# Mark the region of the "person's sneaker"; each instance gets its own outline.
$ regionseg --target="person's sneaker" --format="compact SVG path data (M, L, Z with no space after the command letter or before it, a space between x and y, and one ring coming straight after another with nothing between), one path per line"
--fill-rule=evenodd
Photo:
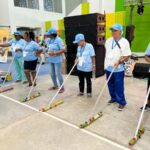
M62 93L66 90L63 88L61 88L59 92L60 93Z
M21 80L16 80L16 84L17 83L21 82Z
M83 96L84 94L85 93L79 92L77 96Z
M121 105L121 103L118 107L118 111L123 111L123 110L125 107L125 105Z
M55 87L51 87L48 89L49 91L53 90L57 90L59 88L57 87L53 86Z
M27 84L29 82L27 81L23 81L22 84Z
M89 98L93 96L92 95L91 93L87 93L87 97Z
M146 104L144 112L145 111L150 111L150 105ZM142 107L139 109L142 110L144 108Z
M108 105L115 103L116 103L116 101L110 100L108 101Z

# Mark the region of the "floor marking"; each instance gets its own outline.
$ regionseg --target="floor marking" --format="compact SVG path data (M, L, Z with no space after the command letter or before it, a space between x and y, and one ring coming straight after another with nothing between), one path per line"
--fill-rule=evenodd
M53 119L58 121L69 126L79 130L82 132L92 136L100 140L110 144L117 147L122 149L123 150L130 150L130 148L128 148L122 145L112 141L93 132L89 131L85 129L80 129L78 126L71 123L67 121L57 117L46 112L41 112L37 109L24 103L22 103L14 99L9 97L2 94L0 94L0 96L13 102L21 105L32 110L40 113L51 118L53 118Z

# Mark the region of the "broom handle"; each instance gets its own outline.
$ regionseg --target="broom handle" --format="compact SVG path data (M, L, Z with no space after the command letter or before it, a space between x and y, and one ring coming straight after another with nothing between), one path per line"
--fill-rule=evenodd
M147 102L150 92L150 88L149 86L147 94L145 98L144 104L142 110L138 123L135 133L134 137L136 138L141 125L142 120L143 118L144 112Z
M53 102L57 96L64 85L67 80L70 76L72 72L78 63L78 60L73 66L69 73L60 87L54 96L51 101L50 101L48 106L50 106Z
M2 84L2 88L3 87L6 81L8 75L10 71L12 65L14 61L16 54L17 53L15 53L11 62L9 66L4 80Z
M98 103L99 103L101 97L104 91L107 86L107 85L111 78L115 70L115 68L113 68L113 69L107 80L104 85L102 89L103 90L101 90L99 95L93 108L91 112L91 114L92 116L94 112Z
M38 74L40 70L43 60L41 59L37 72L32 84L32 85L28 94L27 99L29 99L32 91L33 91L34 87L34 85L38 76Z

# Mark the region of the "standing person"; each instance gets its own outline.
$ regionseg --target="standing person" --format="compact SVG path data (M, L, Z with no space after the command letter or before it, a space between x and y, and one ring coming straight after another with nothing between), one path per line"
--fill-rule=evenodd
M86 42L85 39L84 35L82 34L77 34L75 37L75 41L72 43L76 44L77 42L78 46L77 51L77 55L76 62L78 62L77 66L79 81L79 87L80 91L78 95L79 96L83 96L84 94L84 90L85 80L86 78L87 86L87 96L90 97L92 96L92 81L91 83L92 71L96 72L94 71L96 71L95 60L95 52L93 47L92 44Z
M60 37L57 36L57 30L54 28L50 28L48 32L50 36L50 39L48 47L49 60L50 64L50 72L51 78L53 82L53 87L49 88L49 90L54 90L58 88L57 77L59 82L60 87L63 83L62 68L63 57L62 56L65 51L65 47L63 41ZM64 87L62 87L59 93L63 93L64 91Z
M17 78L16 82L21 82L23 80L26 80L24 73L23 64L23 55L22 50L23 52L23 47L24 47L26 42L24 41L26 40L21 39L21 32L17 31L18 32L14 32L15 39L11 39L8 43L0 44L0 47L7 47L11 46L13 56L15 57L14 59L15 69L17 74ZM28 82L24 81L23 83L27 83Z
M131 53L129 42L124 38L122 36L123 29L121 25L119 24L114 24L110 29L112 32L112 37L107 40L105 44L106 49L105 66L106 73L107 79L115 67L115 70L111 77L109 82L108 83L108 87L111 98L111 99L108 103L110 104L116 102L119 104L118 110L121 111L122 111L127 103L125 98L124 91L124 62L130 57Z
M36 56L42 52L40 50L39 52L39 47L37 43L34 40L34 33L32 32L25 32L24 34L24 38L26 42L26 43L23 50L24 64L24 71L26 76L29 83L29 87L32 86L34 80L36 75L36 69L38 58L38 56ZM34 86L36 86L36 82L35 81Z
M149 44L146 51L145 55L145 59L149 64L150 62L150 42ZM150 111L150 94L149 94L147 103L145 109L145 111ZM147 91L149 89L150 83L150 78L149 76L147 86ZM144 107L141 107L141 111L143 108Z

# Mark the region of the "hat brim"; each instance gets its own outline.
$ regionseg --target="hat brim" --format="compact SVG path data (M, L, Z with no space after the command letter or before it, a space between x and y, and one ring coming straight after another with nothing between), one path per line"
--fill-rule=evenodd
M80 41L73 41L73 44L76 44Z
M121 31L123 30L116 29L118 28L111 27L110 30L113 31L114 30Z
M21 36L21 34L14 34L14 36Z

